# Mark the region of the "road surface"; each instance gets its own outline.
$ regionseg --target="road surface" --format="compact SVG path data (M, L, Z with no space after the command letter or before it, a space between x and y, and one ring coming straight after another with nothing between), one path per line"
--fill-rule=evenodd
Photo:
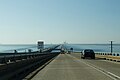
M33 80L120 80L120 63L118 62L112 62L99 59L92 60L90 59L82 59L80 58L80 54L78 53L73 53L71 54L61 54L57 56L54 60L43 69L35 75L32 79Z

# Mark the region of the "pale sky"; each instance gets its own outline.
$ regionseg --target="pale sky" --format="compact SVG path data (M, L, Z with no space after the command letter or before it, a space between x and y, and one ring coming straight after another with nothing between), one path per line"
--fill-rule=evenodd
M116 43L120 43L120 0L0 0L0 43L5 44L33 44L37 42L39 40L44 40L46 44L47 43L61 43L65 41L69 43L108 43L112 40L116 42Z

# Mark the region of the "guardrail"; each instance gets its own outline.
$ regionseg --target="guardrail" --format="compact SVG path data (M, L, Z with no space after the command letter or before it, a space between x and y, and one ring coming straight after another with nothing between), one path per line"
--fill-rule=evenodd
M34 58L42 56L48 55L48 53L16 53L18 54L12 53L5 54L7 53L3 54L0 54L0 64L5 64L3 63L8 64L12 62L16 62L22 60Z
M114 54L108 53L96 53L96 57L106 59L107 60L120 62L120 54L118 53L119 54L112 53Z
M107 55L116 56L120 56L120 53L112 53L114 54L108 53L97 53L95 54L102 55Z
M60 53L48 53L50 54L46 53L42 53L44 54L39 53L35 53L33 54L19 54L0 56L0 64L1 62L0 67L0 80L20 80L30 73L31 72L33 71L44 64L51 59L58 55Z
M16 51L13 53L0 53L0 64L5 64L3 63L7 64L11 62L17 62L17 61L26 59L33 58L41 56L46 55L52 52L52 50L53 50L60 46L61 45L57 45L50 48L46 49L45 49L41 52L37 51L31 52L31 51L29 52L25 52L19 53Z

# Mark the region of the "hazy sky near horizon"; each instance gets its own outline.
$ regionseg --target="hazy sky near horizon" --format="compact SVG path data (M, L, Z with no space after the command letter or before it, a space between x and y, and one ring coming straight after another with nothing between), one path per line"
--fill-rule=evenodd
M69 43L107 43L111 40L115 41L115 43L120 43L120 0L0 0L0 43L7 44L32 44L36 43L36 41L40 40L44 40L46 44L47 43L61 43L65 41Z

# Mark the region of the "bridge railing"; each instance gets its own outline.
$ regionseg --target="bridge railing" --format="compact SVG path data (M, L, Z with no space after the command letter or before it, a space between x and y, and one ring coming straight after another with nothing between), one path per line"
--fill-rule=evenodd
M12 62L17 62L17 61L31 58L42 57L48 55L52 52L52 50L56 49L59 45L57 45L50 48L44 50L46 51L42 51L42 53L38 51L31 52L27 52L17 53L19 52L11 53L0 53L0 64L7 63L5 64Z
M41 57L48 55L50 54L46 53L34 53L30 54L32 53L27 53L15 54L11 53L10 55L6 54L8 55L1 55L0 58L0 63L2 64L6 63L7 64L11 62L16 62L20 60L23 60L32 58Z
M112 53L114 54L108 53L95 53L96 55L96 57L101 58L108 60L115 61L119 62L120 60L120 53Z
M41 66L51 59L58 55L60 53L48 53L50 54L46 53L36 53L32 54L22 54L8 55L0 56L0 65L1 63L0 68L0 80L20 80L22 79L18 79L23 77L27 74L31 72L40 66Z

